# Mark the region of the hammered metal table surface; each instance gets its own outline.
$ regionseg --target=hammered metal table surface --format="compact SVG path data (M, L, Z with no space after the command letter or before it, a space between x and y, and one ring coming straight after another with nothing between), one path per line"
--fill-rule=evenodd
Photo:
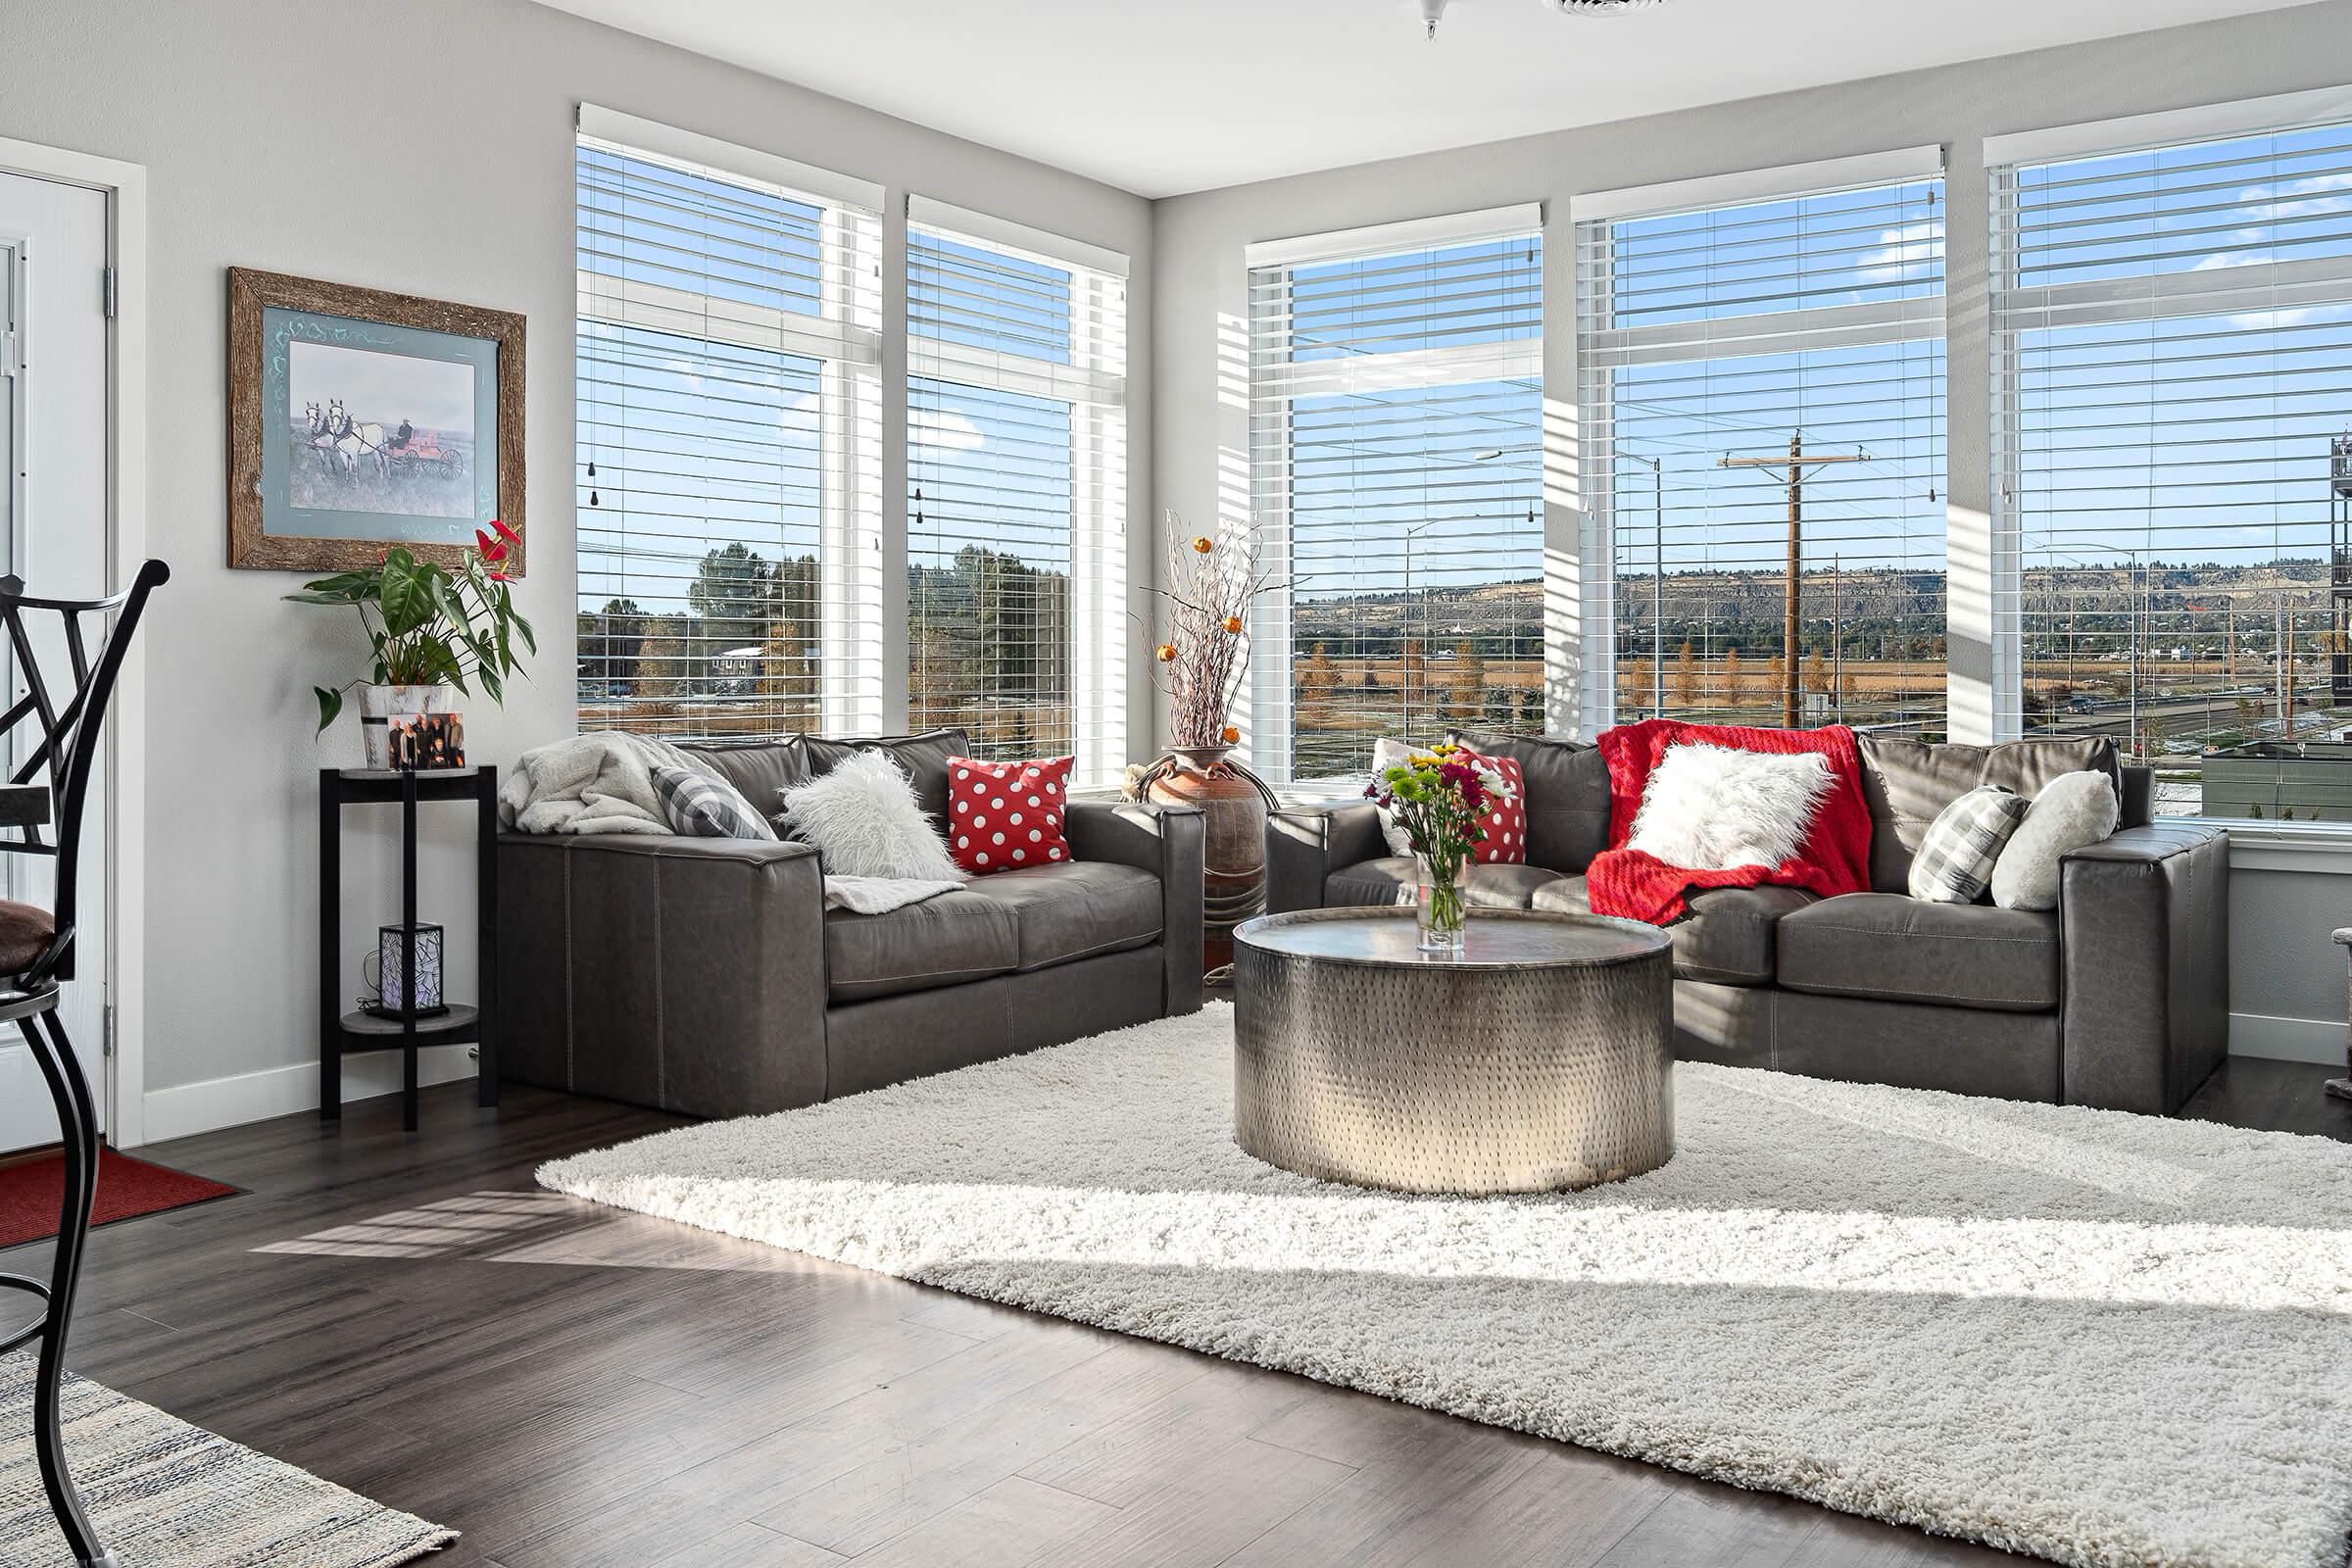
M1636 922L1547 911L1474 911L1459 959L1422 955L1412 909L1316 909L1259 917L1236 929L1235 1123L1239 1146L1260 1159L1309 1176L1398 1191L1466 1194L1546 1191L1594 1185L1654 1170L1673 1155L1671 946L1663 931Z

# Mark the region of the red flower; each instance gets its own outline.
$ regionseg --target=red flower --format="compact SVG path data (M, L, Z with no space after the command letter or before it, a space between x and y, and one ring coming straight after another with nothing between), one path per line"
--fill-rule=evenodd
M517 531L497 518L492 518L491 525L503 539L511 543L520 544L521 538Z
M499 582L504 583L512 581L508 574L495 570L491 570L487 574L490 579Z
M476 532L478 554L487 562L494 563L503 561L507 553L506 544L491 537L488 533L477 527Z

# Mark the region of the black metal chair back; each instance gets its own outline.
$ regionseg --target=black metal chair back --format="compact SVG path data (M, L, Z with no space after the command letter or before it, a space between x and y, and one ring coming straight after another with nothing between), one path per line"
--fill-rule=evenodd
M37 721L38 739L9 780L23 785L45 771L53 796L54 844L44 841L37 827L26 828L22 842L0 843L0 853L52 854L58 860L53 914L55 935L48 948L15 984L27 991L73 975L78 861L83 810L110 702L150 593L171 577L167 563L149 559L124 590L98 600L44 599L27 595L20 577L0 576L0 618L26 693L0 715L0 741L29 719ZM52 613L60 618L72 684L50 678L64 671L44 670L31 629Z

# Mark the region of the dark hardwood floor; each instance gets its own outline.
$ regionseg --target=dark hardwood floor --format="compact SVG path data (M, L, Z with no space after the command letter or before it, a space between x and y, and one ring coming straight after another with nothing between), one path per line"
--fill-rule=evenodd
M300 1116L143 1150L153 1158L244 1186L247 1195L98 1232L74 1348L74 1366L151 1403L466 1534L434 1563L534 1568L874 1565L1542 1564L1554 1568L1889 1568L2015 1562L2003 1554L1728 1487L556 1197L531 1183L539 1160L669 1125L654 1113L518 1089L488 1113L456 1084L427 1094L422 1133L404 1137L393 1099L353 1105L340 1131ZM2195 1100L2191 1115L2352 1139L2352 1104L2323 1099L2324 1068L2237 1059Z

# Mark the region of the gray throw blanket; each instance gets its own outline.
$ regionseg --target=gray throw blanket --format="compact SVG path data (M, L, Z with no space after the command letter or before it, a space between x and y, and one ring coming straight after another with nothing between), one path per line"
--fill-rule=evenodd
M651 778L651 769L663 765L683 767L712 778L718 776L705 760L666 743L624 732L598 732L554 742L527 752L500 785L500 819L504 826L531 834L626 834L670 835L672 831Z

